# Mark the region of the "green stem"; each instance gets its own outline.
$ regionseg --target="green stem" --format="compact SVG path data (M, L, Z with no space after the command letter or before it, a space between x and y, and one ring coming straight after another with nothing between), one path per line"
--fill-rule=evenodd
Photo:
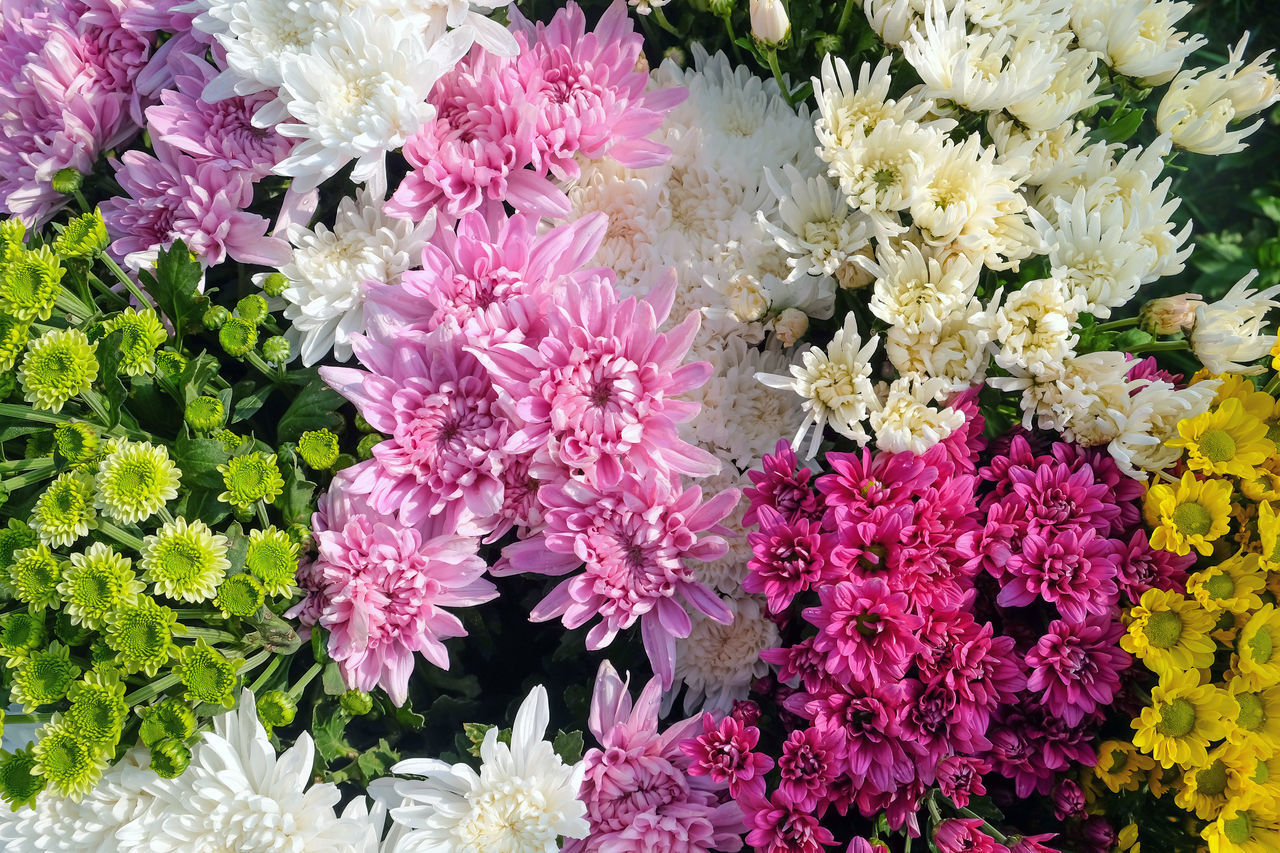
M651 8L652 17L662 29L675 36L682 37L682 33L671 25L665 15L661 7L655 6Z
M82 398L98 419L100 424L104 427L110 426L110 418L102 398L94 390L90 389L81 393Z
M970 809L957 807L956 809L959 814L967 818L981 820L982 824L981 829L1000 843L1006 843L1008 840L1006 836L979 815Z
M141 687L125 696L123 701L130 707L140 705L159 695L171 687L179 683L179 676L175 671L170 673Z
M94 210L89 204L81 189L77 188L72 193L83 214Z
M302 693L306 687L322 669L322 664L316 662L307 671L296 683L289 688L288 695L295 700L301 697Z
M153 306L153 302L138 286L132 279L108 253L102 252L98 257L113 273L116 277L135 298L140 302L142 306L149 307Z
M1137 317L1130 317L1099 324L1094 327L1096 331L1110 331L1130 327L1138 324L1139 320Z
M10 404L0 404L0 418L10 418L21 421L30 421L55 425L69 423L75 419L71 416L36 410L29 406Z
M285 660L284 656L276 655L249 688L251 692L257 695L266 682L276 671Z
M0 462L0 474L5 474L42 469L53 470L54 462L51 457L37 457L39 458L11 460Z
M1131 354L1158 352L1164 352L1181 351L1190 349L1190 345L1188 341L1184 340L1178 341L1157 341L1129 350Z
M855 6L855 0L846 0L836 30L836 35L843 35L852 20L852 13Z
M52 714L48 714L31 713L29 714L3 714L3 721L5 725L20 724L39 724L49 722L52 718Z
M58 294L55 300L56 307L74 317L81 323L94 315L95 311L64 287Z
M1271 396L1275 396L1276 392L1280 390L1280 373L1277 373L1268 383L1264 388L1264 392Z
M267 511L265 503L262 499L255 503L256 514L259 521L263 528L271 527L271 523Z
M101 532L123 545L140 552L144 544L142 539L127 532L99 516L97 520L97 529Z
M211 644L221 643L229 645L237 644L241 638L234 634L216 629L194 627L183 625L181 634L175 631L175 636L182 638L202 639Z
M769 47L765 53L766 59L770 69L779 86L780 90L787 100L790 106L794 107L796 103L789 84L784 78L777 61L777 52L775 48Z
M170 524L174 523L175 519L166 506L163 505L157 509L157 513L165 524Z
M103 281L91 272L86 275L86 279L103 297L111 299L127 306L129 301L119 293L110 289Z
M280 367L273 367L267 364L256 351L250 351L244 356L247 361L272 381L273 384L280 385L284 380L284 370Z
M52 459L49 459L49 466L43 469L28 471L10 478L6 478L3 482L4 488L9 492L17 491L31 485L40 483L49 478L53 472Z

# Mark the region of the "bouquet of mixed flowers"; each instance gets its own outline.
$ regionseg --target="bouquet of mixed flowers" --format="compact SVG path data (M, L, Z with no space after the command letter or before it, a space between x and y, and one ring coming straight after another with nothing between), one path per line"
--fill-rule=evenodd
M1192 4L1167 0L850 0L837 10L809 0L576 3L340 0L3 0L0 14L0 576L0 685L9 701L0 771L0 847L20 851L307 851L311 853L633 853L896 851L1110 851L1265 853L1280 841L1280 375L1280 348L1265 319L1280 303L1280 268L1266 259L1223 293L1167 295L1193 258L1192 226L1174 174L1243 149L1280 97L1280 83L1245 35L1213 68L1191 66L1209 40L1178 29Z

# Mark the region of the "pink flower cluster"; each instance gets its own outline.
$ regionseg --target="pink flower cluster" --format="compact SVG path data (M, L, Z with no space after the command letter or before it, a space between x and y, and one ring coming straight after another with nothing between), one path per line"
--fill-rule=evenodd
M550 23L533 25L512 9L512 25L520 50L514 57L499 57L478 47L435 86L429 99L437 115L407 141L402 151L412 168L386 208L393 214L420 221L433 209L446 219L457 218L490 202L504 202L523 212L546 216L564 216L570 211L567 197L552 181L578 177L577 156L595 160L605 155L635 169L663 163L670 151L645 138L662 123L663 115L684 99L683 89L648 91L648 74L637 66L644 45L621 0L615 0L591 33L580 8L571 2L557 12Z
M707 768L717 760L685 747L700 721L694 717L674 724L659 733L658 724L662 688L657 679L650 680L633 703L627 685L606 660L598 673L590 709L589 728L599 745L585 754L586 774L578 796L586 806L591 829L587 839L567 841L564 853L607 853L626 850L636 853L731 853L742 849L742 810L728 795L732 779ZM757 766L754 772L763 773L767 768Z
M754 739L708 727L699 741L701 750L726 755L716 740L735 739L739 766L777 761L778 783L770 793L754 774L737 784L735 796L744 807L757 849L818 851L835 840L821 822L830 810L870 817L885 811L891 825L918 832L914 816L926 791L935 787L960 808L990 788L997 799L1049 793L1070 768L1093 763L1092 741L1105 708L1114 702L1130 657L1119 648L1121 595L1133 600L1151 586L1170 587L1185 578L1186 563L1150 550L1137 513L1142 486L1125 477L1107 455L1059 442L1037 454L1033 435L1018 433L987 449L981 437L982 420L970 398L954 404L968 415L966 425L924 454L828 453L821 477L801 467L784 441L752 476L748 522L757 524L744 589L763 595L788 644L763 654L777 669L777 681L763 693L779 704L785 739L772 757L756 756ZM938 849L1005 850L965 821L948 821L938 829ZM721 757L715 772L732 780L734 772Z

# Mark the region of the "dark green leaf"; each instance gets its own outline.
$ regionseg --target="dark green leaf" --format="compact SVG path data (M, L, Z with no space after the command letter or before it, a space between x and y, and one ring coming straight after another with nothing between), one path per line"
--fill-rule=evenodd
M229 573L237 573L243 570L248 549L249 540L238 522L232 524L224 533L229 543L227 557L230 563Z
M217 495L221 492L221 488L215 489L196 487L189 488L184 485L184 491L173 511L174 515L189 518L197 518L212 527L217 525L230 514L231 509L228 504L217 499Z
M270 384L255 388L252 383L247 381L242 383L237 383L235 391L236 400L229 423L238 423L247 419L256 413L275 389Z
M393 715L397 722L402 726L416 731L421 729L425 725L426 719L424 716L413 711L410 703L408 701L403 705L395 708Z
M278 460L284 481L283 490L274 503L284 517L287 523L306 523L309 519L313 508L312 501L316 487L315 483L307 480L292 451L279 453Z
M1119 351L1131 351L1137 349L1150 343L1154 340L1153 336L1146 332L1139 329L1129 329L1115 337L1113 341L1114 348Z
M1098 127L1096 132L1105 140L1110 143L1120 143L1124 142L1134 135L1141 126L1146 110L1127 108L1122 107L1113 112L1109 119Z
M584 739L581 731L566 732L558 731L553 741L553 748L556 754L565 762L571 764L575 763L581 759L584 751Z
M360 754L347 741L345 733L347 718L338 708L318 704L313 711L313 720L310 732L314 739L316 748L325 762L330 763L341 757L354 758Z
M204 386L220 372L221 367L217 359L208 353L203 353L189 360L181 376L181 384L184 394L184 404L203 393Z
M119 370L122 359L121 347L123 339L123 331L117 329L98 342L96 353L99 364L99 380L102 384L109 422L107 426L113 426L119 423L121 407L127 396L127 391L119 376Z
M338 431L344 421L338 410L346 401L317 376L300 392L280 419L277 429L277 442L296 442L303 432L325 428Z
M182 482L184 486L202 486L206 488L222 490L223 484L222 475L217 471L217 467L226 463L230 457L220 441L213 439L184 437L177 440L174 449L174 460L183 472Z
M144 289L154 300L159 311L171 321L175 330L175 336L180 339L184 333L201 329L201 320L209 301L206 295L199 292L199 286L203 278L203 268L191 255L184 243L178 240L168 250L160 249L154 273L144 270L139 273L139 279Z
M391 766L400 760L400 754L392 749L386 739L382 737L374 747L362 751L356 760L359 769L365 781L369 781L389 774Z
M336 662L329 662L321 671L323 691L328 695L339 696L348 689L342 677L341 670ZM318 637L319 632L313 627L312 638Z

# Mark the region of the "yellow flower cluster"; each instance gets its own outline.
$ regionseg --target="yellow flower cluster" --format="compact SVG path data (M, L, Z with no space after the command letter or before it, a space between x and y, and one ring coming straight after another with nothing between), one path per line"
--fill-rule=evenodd
M1280 574L1280 402L1242 377L1214 377L1221 384L1211 410L1181 422L1170 446L1181 448L1183 473L1175 482L1152 484L1144 505L1152 545L1184 556L1194 550L1201 556L1183 592L1150 588L1125 615L1127 631L1120 644L1159 677L1148 704L1134 721L1132 742L1108 741L1100 746L1095 776L1112 791L1137 790L1144 780L1155 796L1171 793L1177 806L1199 819L1200 833L1210 853L1273 853L1280 850L1280 610L1276 606Z

